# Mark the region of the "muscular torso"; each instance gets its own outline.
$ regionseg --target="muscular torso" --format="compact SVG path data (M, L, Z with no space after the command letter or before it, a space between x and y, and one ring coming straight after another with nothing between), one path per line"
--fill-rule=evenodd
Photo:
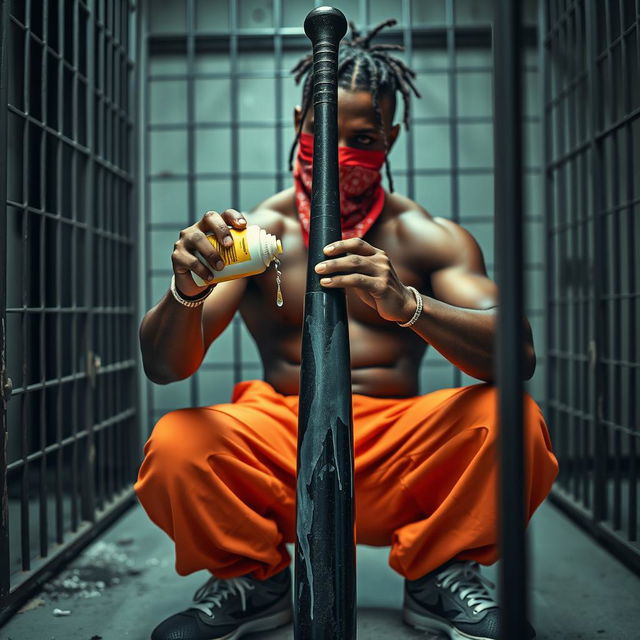
M301 336L307 265L307 254L295 209L293 189L289 189L269 199L247 217L250 224L257 224L281 238L284 250L281 256L283 307L277 307L275 270L273 265L263 273L249 278L240 308L241 314L260 351L264 366L265 380L285 395L298 394L300 369ZM419 366L427 344L409 328L402 328L382 318L352 291L346 290L353 392L378 397L404 397L417 395ZM401 281L428 295L430 289L429 271L415 265L406 236L398 233L399 218L410 206L419 207L406 198L388 194L383 212L363 238L373 246L386 251ZM429 216L422 210L421 216Z

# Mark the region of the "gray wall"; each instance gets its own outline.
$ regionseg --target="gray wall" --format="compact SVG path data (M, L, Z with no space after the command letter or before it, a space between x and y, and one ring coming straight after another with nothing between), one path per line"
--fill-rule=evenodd
M150 261L141 277L146 288L146 309L157 303L168 287L171 274L170 252L180 229L196 221L207 209L251 208L263 198L292 183L285 162L293 134L292 111L301 93L288 72L307 47L290 50L291 36L302 33L300 24L314 3L256 0L238 3L237 15L229 11L225 2L197 2L190 30L188 2L152 2L147 13L149 54L145 80L147 154L144 170L148 180L144 236ZM493 278L493 165L492 62L489 41L492 3L455 1L428 2L352 2L339 2L339 7L360 26L366 21L371 26L390 16L399 18L396 41L412 46L412 57L402 54L417 72L422 99L413 101L413 127L409 135L403 130L390 157L396 190L414 198L434 215L456 219L477 238L484 252L489 272ZM166 386L150 385L149 406L151 421L173 408L228 402L235 379L261 378L262 369L255 346L238 315L221 337L212 345L199 372L190 379ZM528 313L535 335L540 364L529 389L542 402L544 383L543 295L544 290L537 54L533 49L526 55L526 222ZM421 367L421 392L475 382L448 363L434 350L430 350ZM486 43L473 45L470 26L486 36ZM193 42L193 58L175 49ZM527 20L535 20L535 3L528 3ZM404 29L410 11L411 29ZM273 29L279 15L282 28ZM195 75L188 76L190 61Z

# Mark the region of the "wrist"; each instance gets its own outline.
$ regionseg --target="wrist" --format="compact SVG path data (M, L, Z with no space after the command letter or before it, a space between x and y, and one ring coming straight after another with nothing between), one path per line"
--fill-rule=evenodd
M186 296L180 292L176 285L175 273L171 280L170 290L175 300L186 307L193 308L202 305L210 294L215 285L216 284L209 285L205 290L200 292L195 296Z
M210 292L217 283L213 282L204 281L205 286L197 285L194 279L192 272L189 271L184 273L174 273L173 275L176 291L186 300L196 300L204 296L206 293Z
M420 293L414 287L409 286L405 287L407 295L405 304L403 307L403 320L397 321L395 322L400 326L405 327L412 326L417 320L422 312L423 306L423 299Z
M417 301L416 297L413 292L409 287L405 286L405 299L402 310L402 314L401 319L398 320L398 323L404 323L409 321L413 316L417 308Z
M206 296L211 290L215 285L215 283L204 288L195 295L187 295L179 288L177 284L175 284L176 290L180 296L186 300L190 301L197 300Z

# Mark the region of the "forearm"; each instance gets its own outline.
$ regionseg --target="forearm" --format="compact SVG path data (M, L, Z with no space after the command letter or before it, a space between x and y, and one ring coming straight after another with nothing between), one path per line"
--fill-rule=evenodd
M423 311L411 328L462 371L478 379L490 382L494 382L494 349L497 320L497 308L471 309L454 306L422 294L423 304ZM525 378L531 377L536 363L532 345L526 341L525 348Z
M187 378L197 370L204 356L204 346L202 322L202 305L190 308L183 305L176 301L171 292L167 291L161 301L146 313L141 323L139 333L140 345L145 373L153 381L161 384Z

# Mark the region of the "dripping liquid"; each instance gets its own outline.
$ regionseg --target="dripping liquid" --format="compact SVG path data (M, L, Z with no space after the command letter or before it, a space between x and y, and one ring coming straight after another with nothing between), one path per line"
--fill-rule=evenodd
M278 258L274 258L274 265L276 273L277 294L276 299L276 304L278 307L282 307L284 303L281 288L281 279L282 273L279 268L280 266L280 262Z

